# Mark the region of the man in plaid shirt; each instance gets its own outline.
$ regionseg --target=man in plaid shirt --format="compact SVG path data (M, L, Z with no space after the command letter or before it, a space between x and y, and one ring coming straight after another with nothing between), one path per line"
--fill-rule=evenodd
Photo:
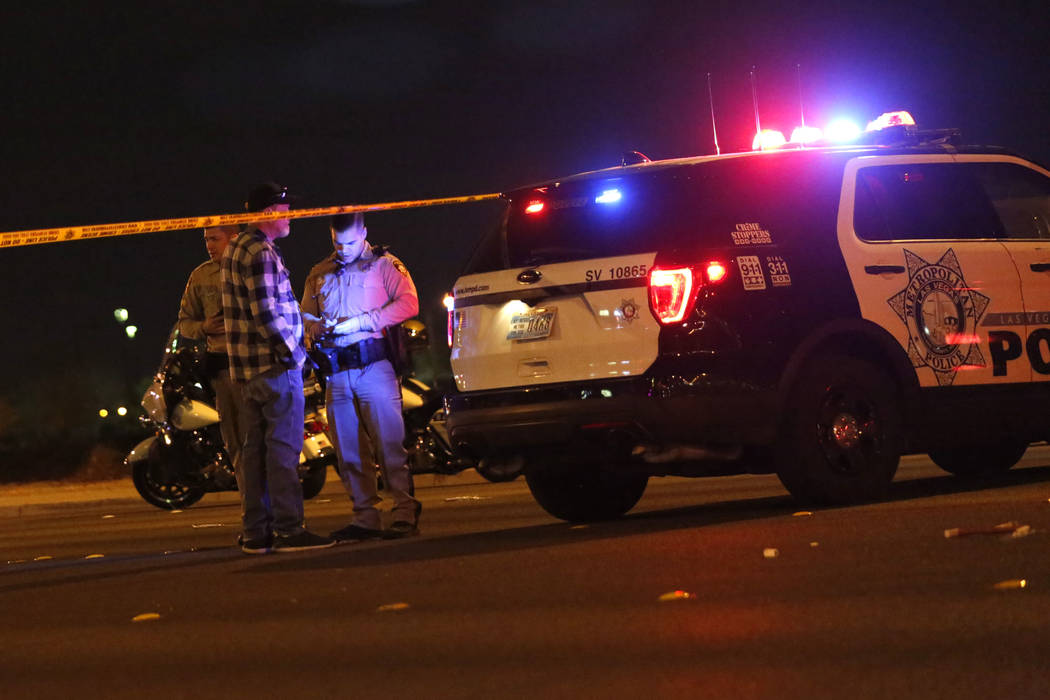
M335 541L305 531L302 490L297 471L303 440L304 404L302 369L306 356L302 347L303 323L284 262L274 241L290 234L290 222L287 218L260 222L248 227L226 250L221 261L222 303L231 377L239 390L244 442L235 467L242 507L242 534L238 541L244 553L291 552L331 546ZM252 189L245 204L247 212L286 212L291 207L287 189L270 182Z

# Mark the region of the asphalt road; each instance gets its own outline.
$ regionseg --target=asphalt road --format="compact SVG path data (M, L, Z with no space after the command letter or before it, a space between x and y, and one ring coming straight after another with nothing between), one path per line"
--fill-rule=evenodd
M992 482L972 483L945 475L923 458L906 457L888 502L803 513L773 477L654 479L640 505L621 521L575 527L548 517L531 499L524 484L463 484L421 489L423 535L408 540L350 545L309 553L247 557L233 547L239 515L234 494L213 495L182 513L168 513L139 502L79 505L0 520L0 698L102 697L607 698L1050 698L1050 447L1032 448L1021 467ZM308 526L324 533L348 522L350 508L336 484L307 505ZM997 534L964 533L1013 522ZM963 536L945 537L950 528L964 528Z

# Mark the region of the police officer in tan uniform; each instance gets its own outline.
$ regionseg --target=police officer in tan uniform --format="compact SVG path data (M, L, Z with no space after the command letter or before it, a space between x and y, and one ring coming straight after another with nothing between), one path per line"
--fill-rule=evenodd
M403 442L405 434L399 381L388 357L382 331L418 314L418 295L407 269L396 257L367 243L363 214L333 216L330 229L334 252L312 268L308 276L301 305L307 334L313 345L312 354L327 377L326 402L328 420L339 459L340 473L354 503L354 518L350 525L330 534L334 539L345 541L383 537L389 539L417 534L421 505L413 496L413 486ZM360 438L359 427L365 430L393 502L391 526L382 530L375 470L363 454L368 449Z
M206 345L205 370L216 397L216 406L221 418L220 430L232 465L240 451L243 437L239 422L238 404L228 369L227 345L223 317L219 261L231 240L237 236L239 228L231 225L204 228L204 240L210 259L194 269L189 278L181 301L177 325L180 335L195 340L204 340Z

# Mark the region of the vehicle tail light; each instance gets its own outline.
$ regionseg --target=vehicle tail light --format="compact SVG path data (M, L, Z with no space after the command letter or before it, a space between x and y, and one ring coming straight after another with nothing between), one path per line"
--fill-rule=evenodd
M454 308L454 299L450 294L446 294L443 298L443 304L447 311L447 339L448 347L451 348L453 344L454 334L454 317L455 313Z
M721 281L727 275L728 271L725 265L719 261L711 261L707 263L705 271L706 275L706 280L711 283L716 283Z
M706 263L702 267L655 268L650 272L648 289L651 310L659 322L666 325L683 321L693 309L699 289L705 285L713 285L721 282L728 276L728 267L720 261L713 260Z
M649 278L649 294L650 306L658 321L663 324L677 323L683 320L695 301L694 271L688 267L669 269L652 269Z

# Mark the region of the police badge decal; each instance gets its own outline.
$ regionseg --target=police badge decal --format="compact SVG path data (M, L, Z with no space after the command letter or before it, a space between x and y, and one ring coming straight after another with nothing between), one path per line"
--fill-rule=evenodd
M618 321L619 321L629 324L637 317L637 305L632 297L631 299L623 299L619 308L614 311L614 314Z
M936 263L929 263L917 254L904 250L909 280L906 288L886 301L906 326L909 334L908 354L914 368L928 367L933 371L940 386L952 385L959 369L969 367L983 367L987 364L979 347L979 338L976 331L978 323L988 307L990 298L969 288L954 251L949 248Z

